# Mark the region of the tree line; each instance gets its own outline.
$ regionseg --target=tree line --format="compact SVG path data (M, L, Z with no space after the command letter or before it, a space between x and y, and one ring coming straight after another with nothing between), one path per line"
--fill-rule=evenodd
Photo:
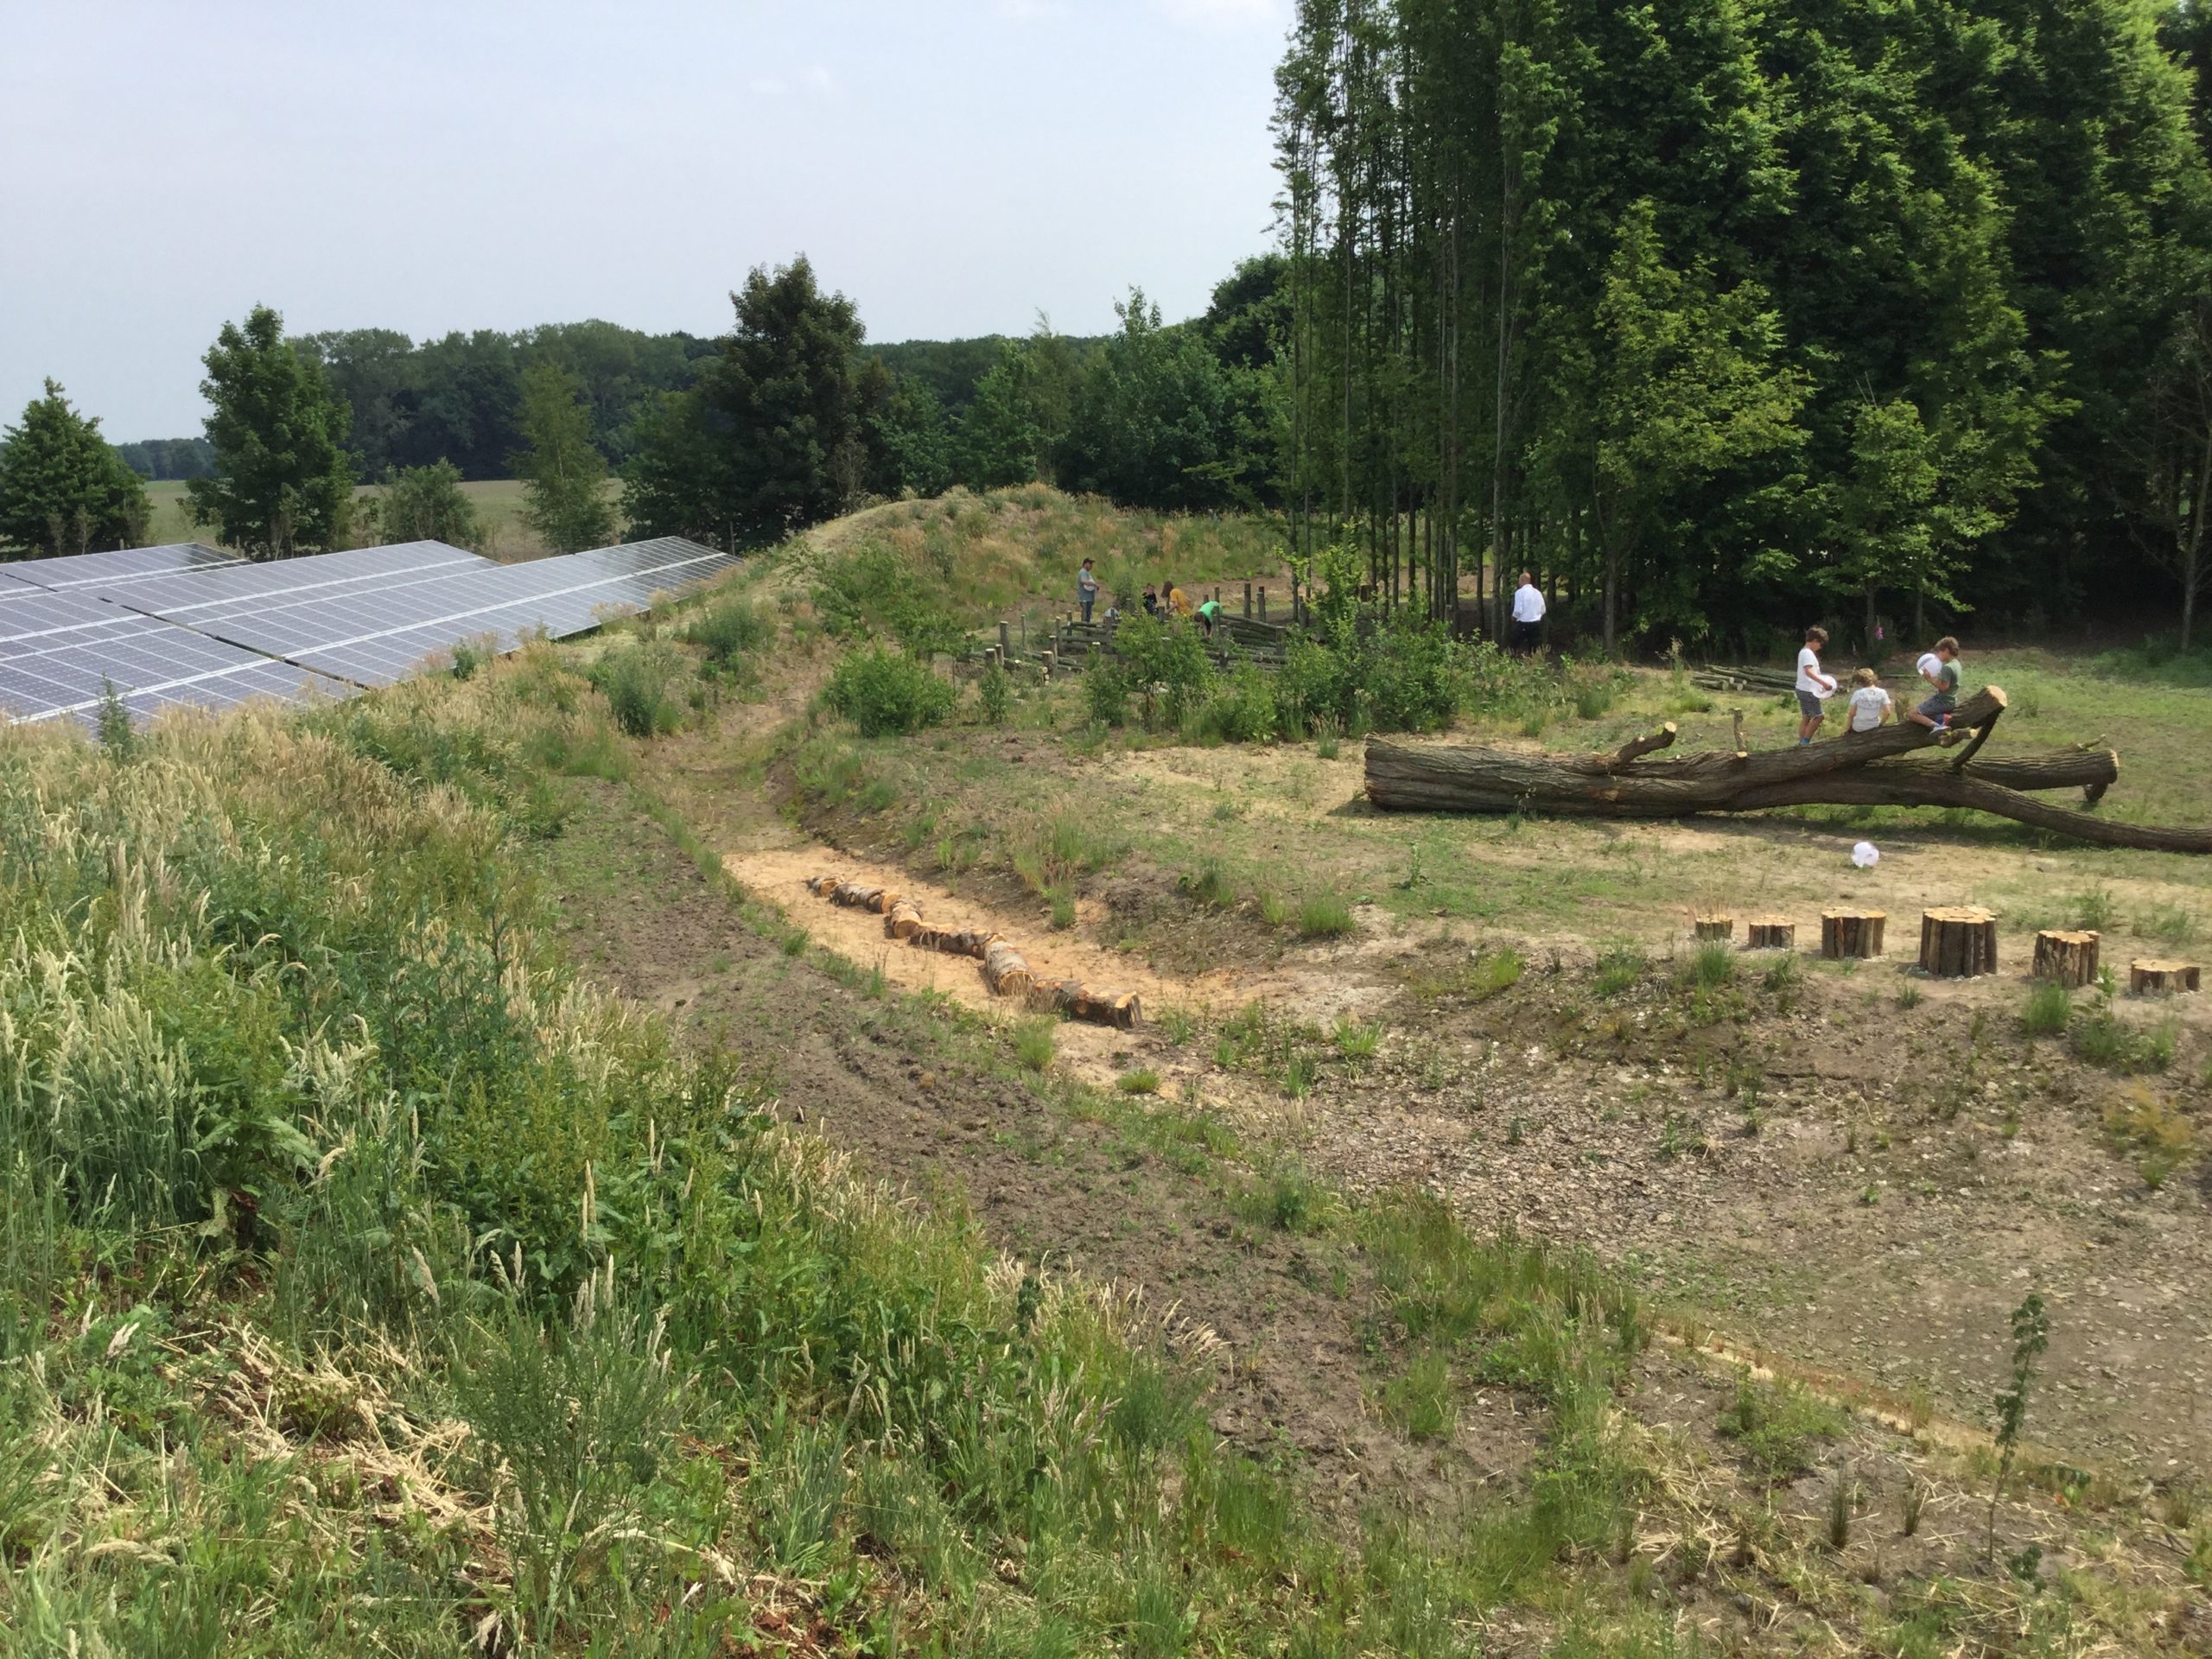
M1353 543L1382 600L1444 615L1466 587L1497 607L1522 566L1586 614L1609 649L1624 639L1722 641L1827 611L1870 638L1929 607L2023 615L2155 594L2177 601L2186 632L2203 581L2203 486L2212 467L2212 202L2201 77L2212 37L2204 5L2145 0L1301 0L1278 90L1291 306L1282 480L1300 551Z

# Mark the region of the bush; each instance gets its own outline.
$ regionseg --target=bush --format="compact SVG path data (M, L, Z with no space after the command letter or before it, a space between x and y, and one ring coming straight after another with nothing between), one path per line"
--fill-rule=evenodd
M1147 726L1179 729L1187 717L1203 704L1215 676L1197 628L1182 620L1163 622L1140 611L1121 620L1113 646L1129 690L1139 698Z
M1011 702L1011 680L1003 666L994 658L978 679L978 694L981 710L986 723L995 728L1001 727L1006 723Z
M1248 661L1242 664L1225 679L1218 682L1201 715L1201 726L1207 734L1231 742L1262 742L1274 737L1278 727L1275 691L1267 674Z
M823 695L825 703L835 712L853 721L865 737L906 734L945 722L955 707L955 691L925 663L879 644L850 652L834 669Z
M1084 676L1084 687L1088 715L1094 726L1119 727L1126 723L1129 683L1126 671L1116 659L1103 656Z
M2069 988L2063 984L2046 982L2037 984L2031 992L2022 1018L2023 1027L2030 1036L2056 1036L2064 1032L2071 1020L2072 1001Z
M921 571L910 568L890 546L870 541L822 564L811 599L827 632L836 638L855 639L885 633L918 656L960 649L961 626ZM939 580L950 573L948 569L931 573Z
M685 664L671 648L659 642L627 639L612 645L588 670L589 681L606 699L617 725L632 737L648 738L672 732L682 723L682 705L674 690L685 671Z
M755 652L773 638L773 622L750 600L731 596L705 610L692 620L683 635L686 642L701 648L709 666L724 670L737 665L747 654Z

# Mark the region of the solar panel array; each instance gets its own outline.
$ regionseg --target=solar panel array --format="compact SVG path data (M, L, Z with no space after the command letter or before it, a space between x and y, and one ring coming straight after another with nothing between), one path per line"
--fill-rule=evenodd
M193 543L0 565L0 708L18 720L94 717L110 684L134 715L182 702L220 708L258 696L294 702L392 683L467 645L506 652L533 635L560 639L591 630L610 616L646 610L657 595L678 594L738 565L739 559L683 538L665 537L505 566L435 541L414 543L258 563Z

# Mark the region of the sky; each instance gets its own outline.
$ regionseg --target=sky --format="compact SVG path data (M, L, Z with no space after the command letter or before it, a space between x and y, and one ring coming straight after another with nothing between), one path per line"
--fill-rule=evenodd
M200 359L222 322L266 302L296 334L380 325L420 337L596 317L646 330L721 334L746 270L806 253L823 283L852 296L874 340L1026 332L1040 311L1065 333L1103 333L1132 283L1174 319L1203 309L1213 283L1273 239L1272 77L1289 24L1289 0L624 0L620 3L311 0L0 0L0 423L10 424L52 376L114 442L199 432Z

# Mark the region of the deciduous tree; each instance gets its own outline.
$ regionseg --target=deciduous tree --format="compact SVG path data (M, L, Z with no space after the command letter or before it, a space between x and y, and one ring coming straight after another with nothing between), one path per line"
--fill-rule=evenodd
M512 458L515 473L524 483L525 519L552 549L562 554L605 545L614 540L617 516L607 493L608 467L591 440L590 422L576 378L558 363L549 360L533 365L524 376L520 424L525 447Z

